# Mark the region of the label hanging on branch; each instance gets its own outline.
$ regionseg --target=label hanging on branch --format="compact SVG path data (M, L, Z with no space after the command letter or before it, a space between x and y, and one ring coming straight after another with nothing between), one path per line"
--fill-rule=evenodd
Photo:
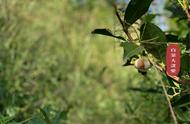
M180 70L180 48L178 44L169 44L166 51L166 71L167 75L172 76L177 76L179 74Z

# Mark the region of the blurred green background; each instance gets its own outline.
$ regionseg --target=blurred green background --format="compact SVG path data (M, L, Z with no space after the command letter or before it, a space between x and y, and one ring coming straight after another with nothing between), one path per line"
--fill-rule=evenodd
M96 28L105 27L113 29L118 27L119 25L111 7L105 0L88 0L84 1L74 0L0 0L0 79L0 112L1 118L5 117L9 117L13 118L14 122L21 122L31 118L39 112L39 108L47 107L57 111L65 110L70 106L72 106L69 111L67 120L68 124L159 124L170 123L171 119L165 98L161 91L160 93L154 92L140 92L133 89L158 89L162 87L159 84L158 76L154 73L154 69L150 70L146 76L141 75L134 67L122 67L122 56L123 52L118 43L113 39L108 37L96 36L91 35L91 31Z

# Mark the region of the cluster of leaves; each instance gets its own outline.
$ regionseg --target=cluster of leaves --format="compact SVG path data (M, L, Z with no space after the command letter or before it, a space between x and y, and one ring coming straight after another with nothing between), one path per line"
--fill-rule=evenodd
M160 71L163 78L163 81L168 82L169 88L167 87L168 93L171 97L171 102L179 121L184 122L190 122L189 118L190 116L190 91L189 93L190 85L190 59L189 55L190 45L190 38L189 23L189 19L188 15L189 15L188 0L179 0L175 2L169 3L170 5L165 8L171 12L173 17L177 18L176 25L180 25L181 21L186 26L180 27L180 31L172 30L166 32L162 31L160 27L154 24L152 20L155 18L156 14L146 14L153 0L131 0L125 10L123 19L121 19L120 15L115 5L114 5L116 13L124 32L127 36L125 37L113 34L109 29L96 29L91 33L95 34L99 34L113 37L119 39L120 43L124 50L124 54L123 58L126 63L125 65L131 65L134 58L138 58L138 56L145 56L151 60L162 68L162 70L165 70L165 57L167 44L172 43L176 43L180 44L181 50L181 72L177 78L171 77L164 72L166 71ZM130 29L130 28L134 29L138 38L134 40ZM140 23L136 29L133 25L139 22L140 19ZM181 32L185 32L182 36ZM152 66L155 67L157 66Z
M49 106L45 107L43 109L39 109L39 112L33 116L27 119L22 121L23 122L15 122L13 117L1 116L0 117L0 124L21 124L25 123L32 124L61 124L59 123L64 124L68 123L67 122L67 118L68 114L70 108L66 109L68 110L61 111L57 111L53 109Z

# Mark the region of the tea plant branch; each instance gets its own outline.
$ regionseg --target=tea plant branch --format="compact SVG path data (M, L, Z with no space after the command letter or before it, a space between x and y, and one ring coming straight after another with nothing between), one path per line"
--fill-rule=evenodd
M127 26L125 24L122 20L117 9L117 5L114 3L113 4L114 10L117 17L119 21L122 26L123 30L127 36L130 43L131 42L133 41L133 39L131 35L128 30ZM190 84L190 81L188 80L183 80L176 76L172 76L168 75L167 74L164 68L163 68L159 65L155 64L155 67L162 72L164 72L168 78L169 78L175 82L179 84L188 83L189 82ZM189 20L190 22L190 14L188 11ZM145 42L147 41L142 41ZM181 0L177 0L179 1ZM152 40L151 38L150 40Z
M166 98L170 111L171 114L174 122L176 124L178 124L178 122L175 114L172 106L169 98L167 92L166 87L162 79L161 81L161 85L164 92L164 94ZM155 63L153 61L149 61L154 65L152 66L156 67L156 69L159 73L160 71L163 72L163 69Z
M187 17L188 22L190 22L190 17L189 8L189 4L188 0L178 0L178 2L181 6L185 13Z
M128 29L122 20L117 9L117 7L115 3L113 3L115 13L119 21L123 28L123 30L127 36L129 41L132 42L133 40L132 36L131 35L128 30Z
M188 22L190 22L190 15L189 10L185 10L186 16L187 14Z
M138 33L136 28L135 30L135 28L132 24L131 27L134 31L139 41L140 37ZM134 39L133 39L134 41L136 40Z
M165 68L162 67L149 59L149 60L154 67L161 72L162 72L169 78L173 81L179 84L181 84L190 83L190 80L183 80L179 78L181 77L175 76L171 76L167 74Z
M163 81L161 81L162 89L163 87L164 94L166 98L170 111L175 124L178 124L178 122L175 114L172 106L169 98L166 90L166 87Z

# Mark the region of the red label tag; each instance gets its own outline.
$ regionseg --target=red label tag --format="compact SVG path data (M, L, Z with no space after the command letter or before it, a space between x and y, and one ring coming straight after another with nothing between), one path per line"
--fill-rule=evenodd
M177 76L179 74L180 70L180 48L178 44L169 44L167 48L166 55L166 71L167 75L173 76Z

